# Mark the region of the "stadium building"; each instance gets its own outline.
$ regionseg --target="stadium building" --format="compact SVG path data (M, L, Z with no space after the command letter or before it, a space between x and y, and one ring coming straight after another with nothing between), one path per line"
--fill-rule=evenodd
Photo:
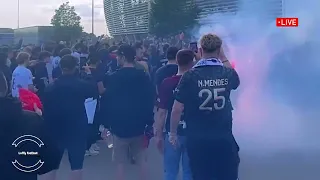
M139 39L147 35L148 31L150 3L150 0L104 0L104 6L105 16L108 27L109 32L111 36L116 37L122 37L126 36L130 39L134 38ZM200 24L210 24L217 23L223 19L219 19L219 15L224 15L222 16L228 15L232 16L242 12L244 14L251 14L247 12L255 12L259 7L259 13L263 19L273 20L277 17L283 16L283 0L265 0L261 1L255 0L195 0L201 10L199 21ZM214 14L215 14L214 18L207 18L208 16Z

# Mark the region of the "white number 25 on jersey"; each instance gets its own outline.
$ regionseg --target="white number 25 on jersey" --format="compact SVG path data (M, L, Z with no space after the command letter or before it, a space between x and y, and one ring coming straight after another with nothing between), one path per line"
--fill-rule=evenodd
M205 110L209 111L216 110L220 110L224 108L225 107L226 99L224 96L220 95L222 93L225 91L225 88L216 88L212 90L208 89L202 89L198 94L200 98L205 97L207 97L204 101L199 107L200 110ZM212 100L213 97L214 103L213 107L210 107L206 105Z

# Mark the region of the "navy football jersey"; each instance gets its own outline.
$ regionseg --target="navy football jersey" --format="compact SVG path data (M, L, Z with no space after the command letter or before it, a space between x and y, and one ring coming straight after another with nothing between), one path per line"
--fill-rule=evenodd
M238 87L240 83L239 77L237 73L234 69L229 68L219 65L204 65L195 67L184 74L175 92L175 99L184 105L184 118L187 128L186 136L191 136L215 138L218 138L227 134L232 135L232 107L230 99L230 92Z

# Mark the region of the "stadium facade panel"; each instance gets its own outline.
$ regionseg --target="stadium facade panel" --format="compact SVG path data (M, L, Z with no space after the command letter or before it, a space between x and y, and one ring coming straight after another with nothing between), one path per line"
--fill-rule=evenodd
M200 9L202 10L199 17L200 24L211 24L218 23L222 21L227 17L232 18L232 16L239 16L251 18L258 18L262 20L270 21L274 21L278 17L282 17L284 14L283 0L265 0L261 1L255 0L196 0L197 3ZM255 15L257 17L252 17Z
M127 35L138 34L144 34L148 33L149 20L149 9L150 5L149 0L104 0L104 5L105 17L109 32L111 36Z

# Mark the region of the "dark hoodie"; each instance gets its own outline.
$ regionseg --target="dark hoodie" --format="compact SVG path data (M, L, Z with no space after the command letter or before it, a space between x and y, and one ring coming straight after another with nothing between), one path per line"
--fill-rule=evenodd
M46 129L44 125L44 120L35 113L23 110L20 102L16 99L5 97L0 97L0 140L1 144L0 153L0 174L1 180L37 180L37 174L43 174L52 170L54 165L56 165L56 148L47 137L45 133ZM15 160L22 165L27 166L31 166L35 164L40 160L45 163L37 170L32 172L23 172L12 165ZM40 139L45 145L40 147L31 141L23 141L16 147L12 145L15 140L24 135L31 135ZM24 152L38 152L38 155L28 156L18 155L18 152ZM28 171L31 169L23 169Z

